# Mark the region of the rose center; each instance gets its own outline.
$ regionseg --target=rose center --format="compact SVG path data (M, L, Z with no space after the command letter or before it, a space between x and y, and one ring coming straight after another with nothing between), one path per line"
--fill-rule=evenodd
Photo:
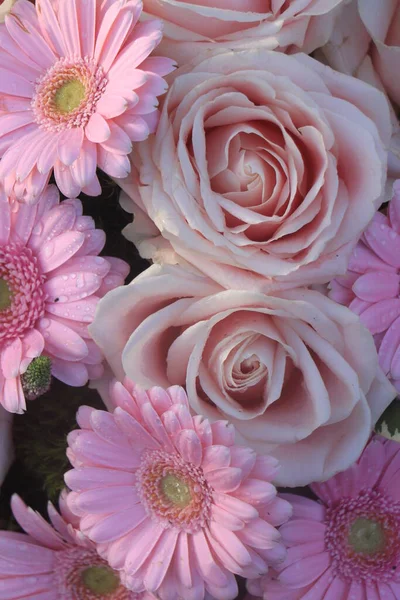
M189 486L182 480L172 474L169 474L161 479L161 489L166 498L170 501L175 505L183 508L189 505L191 501L191 495Z
M99 595L106 595L116 591L120 584L119 578L115 572L106 566L91 566L83 571L81 576L83 584L92 592Z
M241 372L244 374L249 374L260 368L260 362L254 354L253 356L242 361L241 365L240 366Z
M382 550L385 546L385 531L380 523L370 519L360 517L355 520L350 529L348 540L349 545L353 548L355 552L365 554L373 554Z
M0 278L0 311L4 310L10 307L12 302L12 292L6 280Z
M80 106L81 102L85 99L86 89L80 80L74 79L61 85L55 93L54 98L54 104L57 110L62 113L70 113Z

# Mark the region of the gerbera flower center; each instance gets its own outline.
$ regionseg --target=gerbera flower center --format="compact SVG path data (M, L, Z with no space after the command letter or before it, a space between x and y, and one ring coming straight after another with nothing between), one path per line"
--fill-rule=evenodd
M44 277L40 272L37 260L29 248L17 246L15 243L0 247L0 344L7 341L11 341L33 327L35 323L44 313L46 296L43 289Z
M51 67L37 83L32 102L32 108L38 124L47 130L58 131L76 127L85 127L90 117L95 111L97 103L104 92L107 85L107 79L102 68L89 58L85 57L76 59L62 58Z
M130 593L121 583L118 573L112 570L104 560L100 558L95 550L75 546L56 554L56 562L54 571L55 581L55 591L57 596L66 600L97 600L101 598L105 600L130 600Z
M54 102L55 106L60 112L69 113L79 107L82 101L85 97L86 90L82 82L77 79L62 84L60 88L56 92L54 96Z
M12 293L10 288L5 279L0 279L0 311L1 311L10 307L12 302Z
M50 389L51 381L51 359L46 356L40 356L32 361L23 375L22 375L21 380L25 397L29 400L33 400L44 394Z
M179 506L183 508L189 505L191 501L191 497L190 488L188 484L184 481L180 479L173 474L169 474L161 479L161 488L162 492L169 501L174 505Z
M398 566L400 567L400 503L394 502L377 490L365 490L354 498L345 498L336 506L327 511L327 527L325 537L326 547L331 554L333 570L337 575L346 580L362 582L387 581L391 580Z
M382 524L370 519L360 517L355 520L350 529L348 540L349 545L358 553L373 554L382 550L385 545L385 533Z
M171 454L161 451L148 451L143 454L141 464L137 472L137 489L142 502L148 513L153 519L161 521L165 527L176 527L188 532L195 532L204 526L210 517L212 501L212 489L207 482L202 469L184 460L178 455Z
M105 566L92 566L87 568L82 572L81 577L84 584L88 589L96 594L105 595L110 594L116 590L120 584L119 576L110 568Z

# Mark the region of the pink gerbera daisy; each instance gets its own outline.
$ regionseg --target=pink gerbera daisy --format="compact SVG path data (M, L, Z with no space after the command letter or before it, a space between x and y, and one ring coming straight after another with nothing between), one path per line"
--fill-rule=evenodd
M347 306L356 313L360 315L360 319L374 336L379 356L380 366L400 392L400 179L394 183L394 193L386 215L378 211L352 254L347 275L331 281L330 297L336 301Z
M98 300L110 289L122 284L129 270L128 265L119 259L98 256L105 242L105 233L95 228L92 218L83 216L81 202L73 198L59 203L59 194L55 186L49 186L41 196L36 206L26 206L9 200L0 189L0 402L8 411L22 413L26 407L25 399L33 399L48 390L51 374L70 385L80 386L102 374L102 356L94 342L90 338L87 327L92 322Z
M101 191L96 172L96 165L112 177L125 177L131 169L128 157L134 141L144 140L154 130L158 120L156 97L165 92L167 87L163 78L174 67L171 60L159 57L147 58L162 38L161 21L151 20L137 24L143 7L140 0L38 0L35 6L26 0L18 0L6 18L1 34L0 63L0 152L0 175L8 195L15 194L18 199L29 203L34 202L47 183L53 167L57 185L66 196L76 197L82 189L88 195L99 195Z
M6 600L155 600L151 594L136 594L129 591L121 582L119 574L113 570L109 566L97 553L93 544L83 536L78 529L79 520L69 510L62 495L60 499L61 516L50 503L48 510L53 527L38 514L26 506L16 494L12 499L12 506L14 517L27 534L4 531L0 531L0 598Z
M234 428L225 421L217 421L211 424L200 416L192 417L184 390L176 385L165 390L154 387L146 393L126 380L125 385L115 382L111 385L111 395L116 408L113 414L84 407L78 411L78 423L82 429L70 433L68 455L75 468L66 474L67 485L73 490L68 497L69 508L81 517L80 528L97 546L98 553L114 568L122 571L124 584L136 593L147 590L163 600L202 600L206 591L218 600L234 599L238 591L234 573L247 577L257 577L267 571L267 565L283 559L285 553L276 526L286 521L291 511L290 503L276 497L276 488L270 483L277 470L277 461L267 456L257 456L251 449L234 445Z
M265 600L394 600L400 599L400 444L376 437L367 446L357 463L349 469L326 482L312 486L321 502L291 495L284 495L293 505L293 518L281 528L282 538L289 550L286 559L275 572L256 582L248 582L249 591L256 596L263 596Z

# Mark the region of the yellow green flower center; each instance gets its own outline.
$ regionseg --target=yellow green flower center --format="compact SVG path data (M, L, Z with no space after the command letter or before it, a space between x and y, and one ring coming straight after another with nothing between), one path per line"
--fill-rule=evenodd
M0 311L4 310L10 307L12 302L12 292L6 280L0 278Z
M381 551L385 546L385 533L382 525L378 522L365 518L360 517L355 520L350 529L348 538L348 542L355 552L363 554L374 554Z
M61 85L54 94L54 104L57 110L62 113L70 113L79 107L86 95L86 88L79 79L72 79Z
M115 591L120 584L119 577L111 568L104 566L93 566L84 570L81 575L83 584L92 592L99 595L106 595Z
M176 506L183 508L189 505L192 499L190 488L184 481L172 474L169 474L162 478L161 483L161 488L164 495L170 502Z

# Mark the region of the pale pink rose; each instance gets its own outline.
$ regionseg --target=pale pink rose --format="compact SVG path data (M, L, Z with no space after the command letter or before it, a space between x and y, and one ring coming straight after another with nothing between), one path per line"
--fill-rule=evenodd
M100 303L90 332L120 380L125 374L142 387L184 385L193 411L213 420L224 418L232 422L239 434L239 443L252 446L258 453L271 454L281 463L277 484L293 486L323 480L348 467L357 459L368 439L374 423L397 393L379 369L373 339L354 313L318 292L301 288L270 296L259 292L224 290L214 282L198 273L176 266L154 265L129 285L110 292Z
M190 69L180 69L175 72L170 90L165 99L156 135L136 145L132 175L123 184L134 202L135 222L129 234L143 256L157 259L170 249L227 287L269 289L329 281L333 273L344 273L351 249L379 206L386 175L386 149L391 133L388 105L383 94L361 81L336 72L304 54L291 55L254 49L235 52L218 52L208 59L199 59ZM160 232L168 244L159 240Z
M12 437L12 422L13 416L0 405L0 489L8 470L14 458L14 453Z
M164 35L160 52L176 60L181 66L195 57L203 50L213 50L217 47L233 48L244 47L254 43L269 48L279 47L290 52L302 50L308 54L328 41L337 15L345 0L144 0L144 11L151 17L155 16L164 20Z
M0 23L4 23L6 15L10 12L16 0L0 0Z
M394 102L398 104L400 100L400 84L397 74L400 57L400 0L386 0L378 4L373 0L353 0L345 5L336 21L332 34L327 44L316 52L315 57L339 71L356 77L374 86L384 92ZM400 129L396 112L390 105L393 130L393 134L389 147L390 151L388 165L389 176L395 178L400 177Z
M373 45L371 51L372 62L390 97L396 104L400 104L400 80L398 75L400 58L400 0L386 0L377 4L376 0L358 0L359 12L364 25L371 36L373 41Z

